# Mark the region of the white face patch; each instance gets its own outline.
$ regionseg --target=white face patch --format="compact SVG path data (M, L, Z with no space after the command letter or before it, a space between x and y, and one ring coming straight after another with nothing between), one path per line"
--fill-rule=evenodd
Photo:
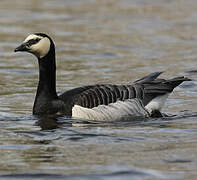
M27 43L28 41L33 40L39 39L41 40L36 43L37 44L33 44L27 48L30 50L27 50L39 58L41 58L45 56L49 51L50 47L50 40L46 37L39 36L39 35L32 34L30 35L25 39L23 43Z

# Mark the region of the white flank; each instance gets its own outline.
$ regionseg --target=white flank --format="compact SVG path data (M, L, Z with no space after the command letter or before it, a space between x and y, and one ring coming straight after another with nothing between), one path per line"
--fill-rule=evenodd
M50 40L46 37L39 36L34 34L32 34L28 36L24 41L24 43L32 39L37 39L37 38L41 39L38 43L34 44L33 45L29 47L29 52L33 53L33 54L39 58L42 58L43 57L49 52L50 48Z
M85 108L78 105L75 105L72 110L72 117L74 118L90 120L103 121L113 121L128 120L133 119L137 117L141 117L146 118L144 117L149 117L149 115L148 113L142 104L142 103L140 100L136 99L128 99L130 100L122 101L117 101L116 103L112 103L108 105L98 105L100 106L89 109L91 108Z
M158 110L160 111L164 105L169 95L169 93L166 94L161 96L159 96L155 98L146 105L145 108L151 115L154 110Z

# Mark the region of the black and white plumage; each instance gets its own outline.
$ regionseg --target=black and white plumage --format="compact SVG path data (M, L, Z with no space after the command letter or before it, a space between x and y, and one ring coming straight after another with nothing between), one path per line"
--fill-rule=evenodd
M21 45L15 49L15 52L20 51L24 51L32 53L38 58L39 68L39 83L33 109L33 115L65 115L83 119L107 121L120 120L126 118L140 116L145 117L149 117L160 111L164 104L168 96L173 90L173 89L184 81L188 81L190 79L183 77L178 77L168 80L156 78L163 72L156 72L136 81L130 85L123 85L101 84L81 87L70 90L58 96L56 92L56 69L55 46L52 40L48 35L41 33L34 33L36 34L29 35Z

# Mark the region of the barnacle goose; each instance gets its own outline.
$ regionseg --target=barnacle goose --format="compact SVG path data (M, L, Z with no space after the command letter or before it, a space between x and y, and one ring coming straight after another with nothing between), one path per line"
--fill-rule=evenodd
M41 33L36 33L28 36L20 46L15 49L15 52L20 51L24 51L32 53L37 57L39 65L39 82L33 108L33 115L64 115L82 119L105 121L113 121L135 117L150 117L156 114L161 115L160 111L164 104L168 96L176 86L180 85L184 81L189 81L190 79L183 77L178 77L167 80L163 79L156 79L163 72L156 72L151 74L136 81L132 84L124 85L100 84L80 87L70 90L58 96L56 92L56 69L55 46L52 40L48 35Z

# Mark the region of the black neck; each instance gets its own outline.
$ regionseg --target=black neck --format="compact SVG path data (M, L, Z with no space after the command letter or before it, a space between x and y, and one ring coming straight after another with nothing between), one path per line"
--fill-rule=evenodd
M55 52L55 48L53 44L52 43L50 50L47 55L42 58L38 58L39 68L39 82L37 90L37 92L34 104L34 111L37 111L37 108L42 104L44 104L58 98L57 96L56 89L56 71Z
M57 96L56 89L56 70L55 55L50 56L49 54L43 58L38 60L39 64L39 82L37 92L37 94L42 92L42 90L45 94L43 95L51 97Z

